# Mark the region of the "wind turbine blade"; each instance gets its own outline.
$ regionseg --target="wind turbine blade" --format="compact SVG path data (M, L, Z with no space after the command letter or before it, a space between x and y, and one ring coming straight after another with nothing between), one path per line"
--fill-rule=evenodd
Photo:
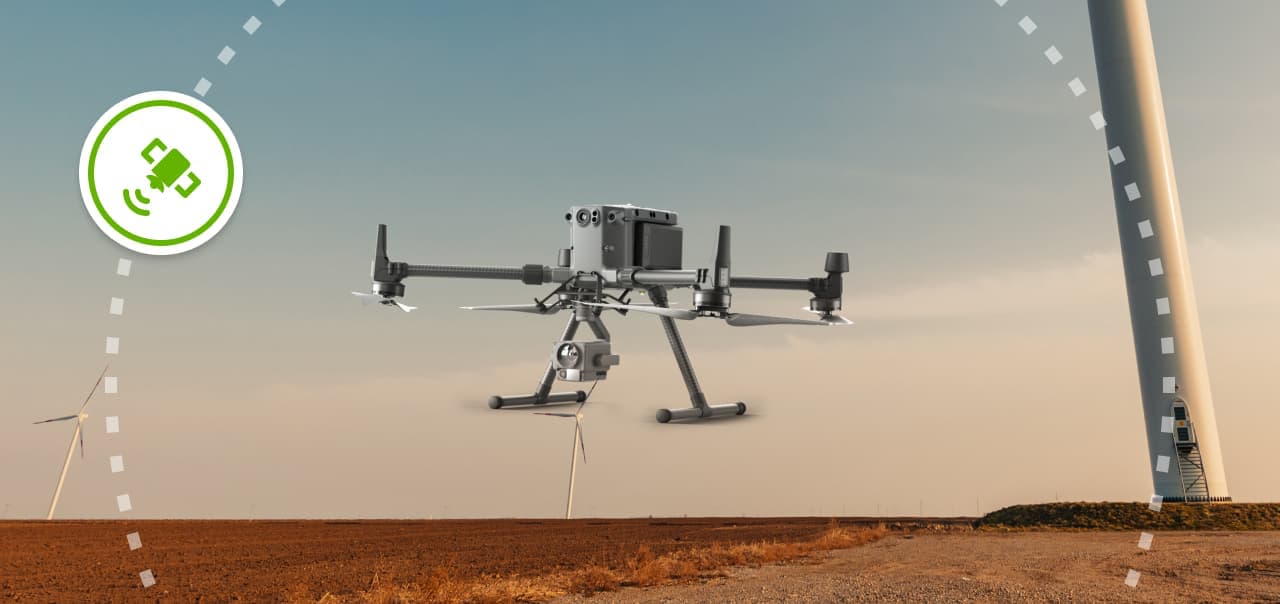
M536 412L533 414L540 415L560 417L571 418L576 417L576 414L564 413L542 412Z
M543 315L556 314L560 309L559 305L519 304L511 304L509 305L489 305L471 306L459 307L464 310L501 311L523 312L527 313Z
M585 302L580 302L585 305L612 309L622 311L633 311L642 313L653 314L679 320L689 320L696 319L699 315L694 311L686 309L680 309L648 305L631 305Z
M83 460L85 455L84 450L84 445L83 436L82 421L79 421L77 425L77 434L79 438L79 441L81 456Z
M104 367L93 387L85 399L77 415L83 412L93 395L101 384L105 375L109 368L109 364Z
M585 450L584 434L580 418L576 419L577 425L577 443L582 453L583 462L587 463L587 456Z
M790 318L738 313L730 313L725 316L726 323L732 326L740 326L789 325L827 325L828 323L821 320L799 319Z
M39 424L53 422L69 420L78 418L78 415L70 415L67 416L49 419L33 422L33 424Z

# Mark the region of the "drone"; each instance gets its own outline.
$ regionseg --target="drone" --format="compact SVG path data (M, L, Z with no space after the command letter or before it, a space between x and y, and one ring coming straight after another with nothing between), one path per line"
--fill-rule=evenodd
M420 277L511 280L530 285L555 284L551 293L528 304L461 307L466 310L518 312L548 316L565 310L571 314L559 340L555 343L547 369L533 394L489 397L488 406L493 409L586 401L590 391L551 392L556 380L581 383L604 380L611 367L618 365L621 357L611 352L611 337L601 317L607 311L656 315L664 330L690 398L691 407L658 410L657 422L706 419L746 414L746 403L709 404L698 382L675 321L715 318L735 327L778 325L834 326L853 324L836 312L841 310L844 274L850 270L847 252L827 252L823 276L806 278L747 277L730 274L730 226L719 226L714 265L709 268L684 268L682 256L683 234L675 212L623 204L573 206L563 217L570 226L570 247L559 250L557 266L529 264L518 267L427 265L391 261L387 255L387 226L378 224L370 293L351 292L367 304L374 303L408 312L415 309L397 300L405 295L405 278ZM802 290L811 295L807 309L817 318L803 319L731 312L733 289ZM669 302L668 289L692 288L692 308L673 308ZM581 324L587 325L595 339L574 339ZM632 304L631 295L647 295L652 304Z

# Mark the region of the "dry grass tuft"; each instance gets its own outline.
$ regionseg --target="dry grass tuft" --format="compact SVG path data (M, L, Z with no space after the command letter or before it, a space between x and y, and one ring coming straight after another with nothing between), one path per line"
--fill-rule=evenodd
M825 531L812 540L797 542L766 541L740 544L720 544L674 551L658 556L646 545L640 545L634 554L617 568L593 564L577 570L536 577L511 576L454 577L443 567L436 567L414 583L398 584L381 580L376 573L367 590L346 597L325 593L324 602L366 602L378 604L402 604L423 602L493 604L545 601L571 593L588 595L612 591L629 586L655 586L723 575L728 567L766 564L805 558L821 552L852 547L872 542L891 534L883 524L873 528L844 528L833 519Z

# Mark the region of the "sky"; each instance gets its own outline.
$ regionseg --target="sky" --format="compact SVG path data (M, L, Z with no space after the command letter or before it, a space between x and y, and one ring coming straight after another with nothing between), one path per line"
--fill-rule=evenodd
M115 495L130 492L137 517L556 517L562 510L572 426L524 411L488 411L486 397L531 389L562 326L560 318L467 314L457 306L524 302L546 290L511 282L409 281L406 301L421 308L408 315L361 307L347 292L366 288L376 223L389 223L392 258L417 263L497 265L551 264L568 239L562 216L569 205L616 201L679 211L689 266L710 263L717 224L733 224L735 273L816 276L827 250L849 251L853 267L845 291L851 329L730 328L705 321L682 326L700 381L712 402L747 401L749 417L688 426L658 426L652 412L688 400L656 319L606 316L621 363L593 393L584 429L590 462L579 466L575 510L593 516L974 513L1017 503L1060 500L1143 500L1151 488L1104 139L1087 121L1099 106L1085 4L1032 0L945 2L379 2L187 1L78 4L6 3L0 11L0 190L7 210L0 224L0 359L5 385L0 411L0 505L6 518L43 517L72 428L30 422L73 412L104 363L103 337L120 336L121 354L110 359L121 390L91 404L84 459L75 459L58 509L61 517L116 517ZM1267 278L1280 260L1280 205L1274 203L1280 85L1269 73L1280 6L1259 0L1227 3L1156 2L1151 17L1228 479L1237 501L1280 500L1273 395L1280 288ZM83 139L99 114L123 97L155 88L189 92L202 76L214 84L205 99L234 129L245 160L245 187L235 217L209 245L173 258L146 257L121 249L93 226L79 197L75 172ZM799 315L805 296L741 291L735 311ZM123 317L106 313L111 296L127 300ZM118 258L134 260L132 277L114 275ZM121 417L121 433L104 433L106 415ZM1041 53L1051 44L1066 58L1052 66ZM1075 76L1089 91L1076 99L1065 84ZM126 472L111 474L109 455L124 455ZM240 28L251 14L263 22L252 37ZM214 58L225 45L238 53L226 67ZM1039 25L1029 36L1016 23L1026 14Z

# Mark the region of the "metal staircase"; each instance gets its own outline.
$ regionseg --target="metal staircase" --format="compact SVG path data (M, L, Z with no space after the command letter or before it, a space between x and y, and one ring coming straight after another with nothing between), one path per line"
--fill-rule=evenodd
M1183 500L1188 502L1205 501L1211 500L1200 452L1197 443L1177 444L1178 468L1182 484Z

